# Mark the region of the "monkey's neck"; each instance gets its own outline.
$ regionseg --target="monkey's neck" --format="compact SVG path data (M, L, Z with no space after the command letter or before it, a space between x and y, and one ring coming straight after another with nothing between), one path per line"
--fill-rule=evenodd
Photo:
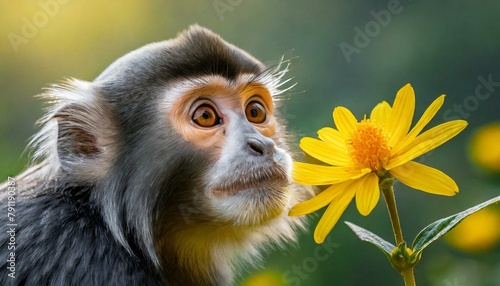
M231 262L235 259L234 253L241 253L246 230L232 227L216 226L204 225L191 226L178 227L164 241L159 244L163 264L166 268L168 282L176 286L178 282L183 285L230 285L233 279Z

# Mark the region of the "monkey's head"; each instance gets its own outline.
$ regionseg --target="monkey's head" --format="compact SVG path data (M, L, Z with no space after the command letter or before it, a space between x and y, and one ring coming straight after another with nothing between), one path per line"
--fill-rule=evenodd
M286 216L292 204L304 199L305 190L291 183L290 175L292 160L286 145L285 133L276 107L285 70L278 67L268 68L247 53L223 40L211 32L195 25L174 39L145 46L122 57L111 65L93 82L72 80L45 93L54 103L43 121L44 127L33 142L37 149L35 157L40 159L44 177L89 187L89 203L97 208L116 239L132 253L149 258L157 267L168 266L176 263L190 265L196 259L223 266L234 252L245 250L254 254L261 244L270 240L278 242L293 239L296 228L303 226L300 219Z

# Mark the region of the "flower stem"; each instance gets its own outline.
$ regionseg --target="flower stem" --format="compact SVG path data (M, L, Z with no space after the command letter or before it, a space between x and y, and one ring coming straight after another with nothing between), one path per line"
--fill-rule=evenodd
M391 222L396 242L396 245L400 246L399 245L404 242L403 236L398 213L396 205L396 202L393 187L394 178L383 178L380 183L380 188L384 196ZM413 271L413 267L407 267L400 272L403 277L406 286L416 286L416 284Z
M392 184L381 184L381 190L384 196L388 210L393 230L396 242L396 246L404 242L402 231L399 218Z
M403 274L404 281L406 286L416 286L416 282L414 277L413 268L408 268L407 270L403 271L402 276Z

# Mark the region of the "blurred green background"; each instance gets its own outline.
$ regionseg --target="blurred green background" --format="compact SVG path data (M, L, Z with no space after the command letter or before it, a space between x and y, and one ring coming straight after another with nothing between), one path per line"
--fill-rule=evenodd
M439 197L412 190L400 184L395 185L405 239L411 241L420 229L436 219L450 215L494 196L500 195L499 157L493 158L493 165L482 165L481 160L471 160L471 141L479 127L500 121L500 1L307 1L291 0L251 1L247 0L171 1L82 1L74 0L12 1L2 0L0 11L0 181L21 171L27 163L27 156L22 154L29 137L37 130L33 124L42 114L43 102L32 97L67 76L91 81L114 60L126 53L147 43L171 38L191 24L198 23L209 28L266 63L277 64L282 56L292 61L288 75L297 85L290 91L283 109L290 131L296 134L295 147L302 136L316 137L316 130L333 124L331 114L334 107L340 105L348 107L359 119L381 100L392 102L398 89L410 81L417 94L417 117L440 94L447 94L445 104L430 126L452 119L466 119L470 124L465 131L444 146L417 160L440 169L455 179L461 191L456 197ZM301 235L299 244L272 251L264 256L264 268L250 268L242 271L237 283L248 285L336 285L403 285L400 275L392 269L384 255L372 246L359 241L344 224L339 223L327 239L334 250L329 252L314 243L311 233L320 215L312 215L309 230ZM415 271L418 285L458 286L463 285L500 285L500 247L495 233L500 227L499 220L492 219L490 223L471 223L470 230L438 242L428 248ZM369 217L362 217L352 204L341 218L372 230L388 240L393 241L391 229L385 207L382 200ZM481 231L490 237L491 244L477 240L483 248L461 247L452 242ZM489 159L500 144L500 138L486 132L487 145L473 145ZM493 217L498 218L500 214L498 207L492 207Z

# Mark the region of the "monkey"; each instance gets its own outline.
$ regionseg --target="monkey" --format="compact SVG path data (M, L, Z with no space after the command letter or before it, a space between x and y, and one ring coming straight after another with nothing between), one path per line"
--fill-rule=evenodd
M0 233L1 285L232 285L241 264L258 264L262 259L262 250L296 241L298 232L306 227L305 219L286 215L291 206L310 197L307 187L294 184L291 179L293 160L284 120L279 113L280 99L286 91L284 75L288 69L280 64L268 67L243 50L227 42L211 31L198 25L193 25L172 39L146 45L119 58L91 82L72 78L50 88L39 97L48 102L45 115L39 120L40 129L28 144L33 160L24 172L0 185L1 214L4 230Z

